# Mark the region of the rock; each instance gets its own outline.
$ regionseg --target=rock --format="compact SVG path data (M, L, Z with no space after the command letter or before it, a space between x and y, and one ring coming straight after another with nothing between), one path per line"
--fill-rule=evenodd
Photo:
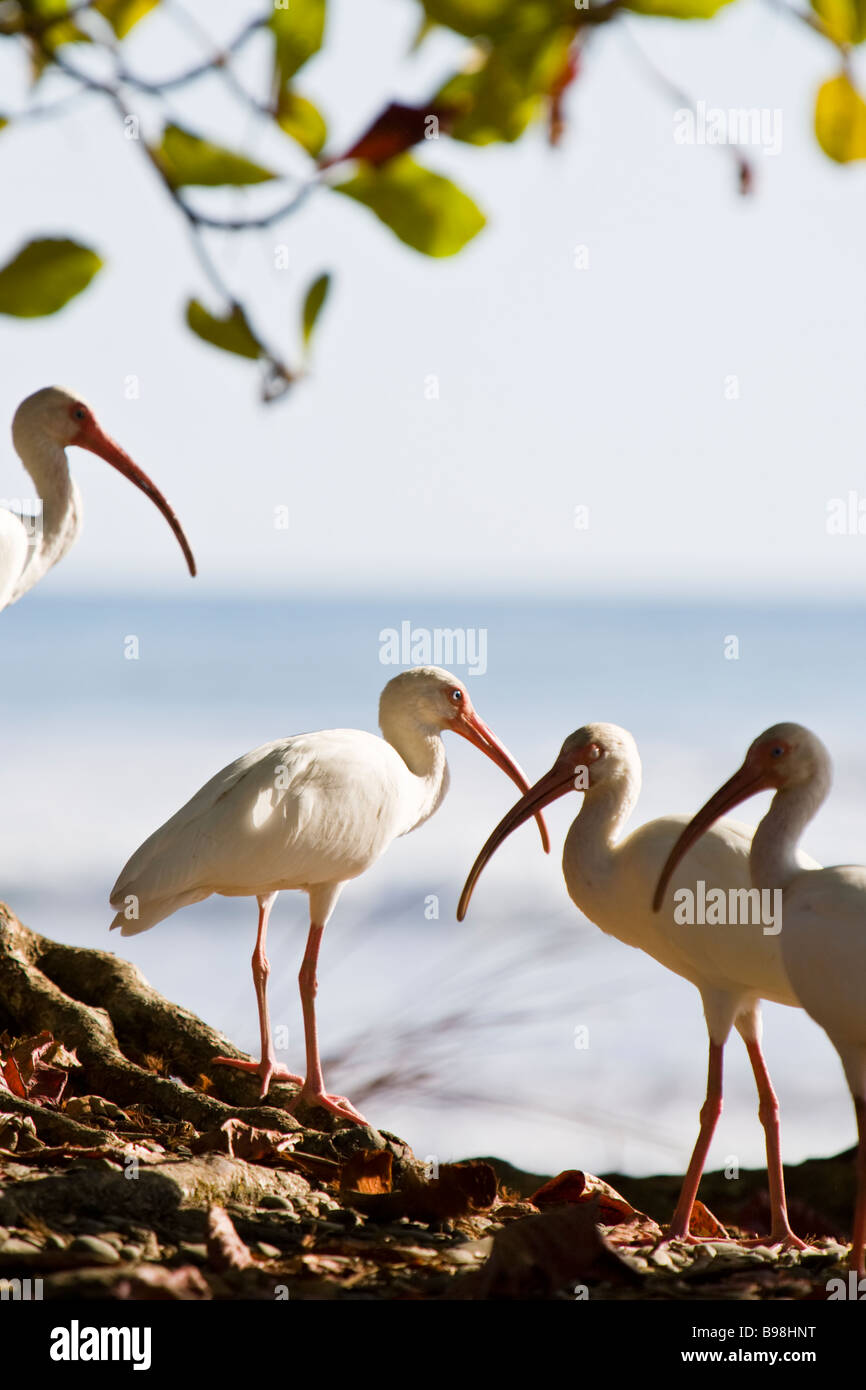
M68 1248L71 1253L78 1253L85 1254L96 1263L106 1265L120 1263L120 1257L117 1249L106 1240L91 1235L82 1235L75 1238Z
M28 1172L20 1182L0 1190L0 1222L12 1225L26 1213L82 1228L80 1217L98 1217L107 1211L124 1210L131 1218L164 1219L186 1208L201 1208L236 1201L258 1206L266 1193L285 1195L300 1210L315 1214L321 1205L332 1204L323 1194L313 1193L308 1181L296 1173L267 1168L218 1154L209 1154L190 1160L165 1161L140 1167L138 1179L129 1180L122 1169L97 1161L79 1160L63 1175ZM68 1218L70 1210L79 1214L79 1218Z
M389 1147L386 1140L379 1131L370 1126L353 1125L352 1128L337 1130L330 1136L333 1147L341 1157L347 1158L358 1152L366 1150L381 1150Z
M281 1193L265 1193L258 1204L260 1208L275 1210L282 1210L293 1212L292 1202Z
M492 1239L487 1249L483 1252L475 1248L474 1242L470 1245L460 1245L445 1250L442 1254L442 1259L450 1264L459 1265L475 1265L492 1250Z
M346 1229L352 1230L356 1229L362 1225L363 1219L360 1214L352 1210L346 1209L338 1209L329 1213L331 1221L340 1225Z
M0 1249L0 1257L4 1261L16 1257L31 1257L39 1252L39 1245L28 1239L23 1239L17 1236L9 1236Z
M268 1243L261 1241L256 1241L252 1247L254 1252L262 1257L271 1259L278 1258L283 1254L280 1248Z

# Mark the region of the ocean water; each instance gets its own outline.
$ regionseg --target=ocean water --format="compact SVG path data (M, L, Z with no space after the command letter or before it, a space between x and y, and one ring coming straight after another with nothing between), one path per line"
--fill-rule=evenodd
M110 949L135 962L156 987L254 1051L258 1042L249 963L257 917L253 900L210 898L135 938L108 937L108 891L130 852L221 766L256 744L303 730L341 726L375 729L378 692L399 667L384 663L386 630L462 629L486 659L484 672L454 662L477 707L534 780L550 765L565 735L590 719L617 721L635 734L644 762L644 788L633 822L695 809L738 764L750 740L772 721L795 718L817 730L835 755L835 791L808 834L806 848L826 864L866 859L865 611L858 606L639 601L458 599L260 600L46 597L38 590L3 615L4 658L0 697L5 734L0 807L0 894L30 927L63 941ZM447 1159L492 1151L537 1171L622 1168L637 1172L684 1170L696 1131L706 1069L706 1036L696 990L641 954L605 937L569 903L559 868L561 843L578 801L565 797L548 813L555 851L546 860L531 825L513 837L489 865L462 926L453 914L465 874L491 828L515 799L512 784L462 740L446 737L453 781L447 799L430 823L394 845L369 873L347 887L324 937L318 1012L328 1082L424 1153ZM766 1054L782 1104L784 1153L791 1162L853 1143L853 1112L836 1053L800 1010L766 1007ZM302 1068L303 1046L296 982L307 927L304 896L284 893L273 912L269 941L272 1018L288 1035L287 1064ZM763 1146L748 1062L736 1036L729 1047L725 1110L709 1162L762 1163ZM741 814L756 821L770 799L764 795ZM589 1046L574 1047L578 1027L588 1029Z

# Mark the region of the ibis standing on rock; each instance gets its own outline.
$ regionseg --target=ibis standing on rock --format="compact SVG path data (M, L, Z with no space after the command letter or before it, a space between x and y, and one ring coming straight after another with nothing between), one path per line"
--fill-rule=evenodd
M89 405L77 395L61 387L44 387L20 403L12 423L13 444L35 487L38 501L42 504L41 522L32 544L26 519L12 510L0 508L0 610L15 602L32 587L66 554L81 530L82 514L79 491L70 474L65 449L78 445L101 457L149 497L163 514L179 542L191 575L197 572L190 546L174 511L150 479L102 429Z
M378 719L384 739L359 730L338 729L299 735L262 746L226 766L138 849L121 872L110 898L118 913L111 925L127 936L149 929L178 909L214 894L257 897L259 911L257 940L251 962L262 1038L259 1062L218 1056L214 1061L258 1075L264 1097L272 1079L302 1084L293 1104L319 1105L338 1116L365 1123L349 1100L325 1092L318 1044L315 1007L317 961L322 935L344 884L374 864L393 840L418 827L437 810L447 791L449 774L441 735L446 729L462 736L487 756L524 791L528 785L522 771L477 713L462 682L439 667L417 667L395 677L383 688ZM297 1076L276 1063L267 1002L266 930L273 901L282 889L304 890L309 896L310 928L299 979L306 1044L306 1078ZM549 849L544 821L538 817L544 848Z
M796 723L779 723L754 740L740 769L721 787L688 824L671 851L658 884L657 901L661 898L684 856L695 852L720 816L758 792L772 789L775 795L754 836L751 853L751 881L757 890L782 891L781 951L784 965L803 1007L825 1031L838 1052L854 1102L858 1132L857 1193L852 1236L851 1266L862 1278L866 1272L866 866L843 866L804 870L797 848L802 833L827 797L833 779L830 755L814 733Z
M519 801L492 832L469 873L457 911L462 921L476 883L489 858L513 830L570 790L582 791L585 799L564 843L563 871L570 898L584 915L608 934L643 951L699 988L709 1035L708 1084L699 1133L668 1233L671 1238L690 1239L690 1221L706 1158L721 1109L723 1049L733 1025L746 1043L759 1095L759 1116L765 1132L773 1243L803 1248L788 1224L781 1159L778 1106L761 1048L761 998L797 1007L800 1002L786 977L777 936L764 933L760 922L721 925L676 920L672 898L665 898L661 914L652 913L652 892L662 866L687 817L671 816L649 821L620 842L619 837L638 799L642 769L634 740L627 731L612 724L594 722L567 737L552 768ZM727 891L748 889L751 828L729 819L695 845L683 867L683 881L697 895L700 882ZM815 863L801 856L802 867Z

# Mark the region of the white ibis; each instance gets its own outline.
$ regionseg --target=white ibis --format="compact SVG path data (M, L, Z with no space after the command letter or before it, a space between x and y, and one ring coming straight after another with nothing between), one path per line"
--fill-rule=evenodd
M175 513L151 480L102 429L89 405L77 395L61 387L45 387L21 402L12 421L13 445L34 483L38 500L42 502L41 531L31 548L26 522L12 510L0 509L0 609L12 604L28 591L64 556L77 537L83 523L79 489L70 477L65 450L71 446L79 446L103 458L150 498L165 517L180 544L191 575L197 573L193 554Z
M746 1043L759 1095L759 1116L765 1132L772 1219L771 1242L801 1248L788 1223L781 1161L778 1106L761 1048L761 998L795 1006L799 1003L786 976L777 937L764 934L760 924L720 926L676 921L673 899L666 899L661 916L654 915L650 901L659 871L687 819L674 815L650 821L619 842L620 834L638 799L642 769L635 741L628 732L610 723L593 723L567 737L552 768L511 809L488 838L469 873L457 911L462 921L478 877L495 850L523 821L572 789L584 792L584 801L564 843L563 870L569 897L586 917L608 934L643 951L699 988L709 1035L708 1084L699 1133L668 1233L671 1238L690 1239L690 1222L703 1168L721 1110L723 1050L733 1025ZM735 821L724 821L691 850L682 878L699 895L699 883L730 889L748 889L751 828Z
M803 1007L825 1031L838 1051L854 1102L858 1132L857 1187L850 1266L862 1277L866 1272L866 972L866 866L842 866L804 870L796 849L802 833L827 797L832 781L831 758L821 741L807 729L795 723L779 723L754 740L740 769L725 783L694 817L673 846L658 885L662 894L681 860L721 815L760 791L772 790L776 793L754 836L751 854L751 879L757 889L782 891L782 928L779 936L784 966Z
M321 1105L332 1114L365 1123L347 1099L325 1093L318 1045L315 1006L317 961L322 935L344 884L369 868L395 839L418 827L437 810L447 791L449 775L441 734L447 729L469 740L524 790L529 784L510 754L476 713L464 684L438 667L418 667L396 676L383 688L378 714L383 740L364 731L337 729L295 736L259 747L221 770L137 850L121 872L110 898L118 913L111 925L127 936L149 929L179 908L217 894L258 898L258 930L252 965L261 1036L261 1060L256 1062L218 1056L214 1061L259 1075L263 1097L272 1079L302 1084L293 1104ZM279 890L302 889L309 896L310 928L299 979L306 1044L306 1079L276 1064L266 996L269 967L265 949L268 917ZM545 850L550 849L544 821L538 818Z

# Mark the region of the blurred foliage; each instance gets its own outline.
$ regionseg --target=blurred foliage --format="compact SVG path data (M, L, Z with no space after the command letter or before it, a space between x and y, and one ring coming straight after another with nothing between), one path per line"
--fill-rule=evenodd
M226 282L209 234L237 233L275 225L295 213L312 193L338 193L373 215L409 249L435 259L457 254L481 232L487 219L472 197L426 161L448 163L442 137L478 147L513 143L538 129L556 146L567 128L566 95L577 79L594 34L627 18L708 21L736 0L398 0L419 16L410 56L439 29L460 38L455 69L417 106L382 98L375 121L344 150L327 151L327 117L296 84L323 47L340 39L330 31L327 0L261 0L221 50L199 33L209 55L187 71L161 78L127 67L127 38L141 23L194 23L167 0L0 0L0 37L23 47L32 80L33 98L23 110L0 115L0 130L37 115L59 114L76 97L99 92L125 123L138 123L138 95L146 94L149 130L143 139L132 134L129 147L145 155L195 241L199 262L221 304L213 311L191 296L185 307L186 324L199 338L218 349L264 364L264 398L279 396L300 374L285 365L282 352L266 344L250 308ZM815 133L823 152L839 164L866 158L866 107L850 73L851 49L866 40L866 0L808 0L809 9L795 9L796 0L774 0L775 7L808 26L834 56L835 72L816 94ZM70 240L33 240L0 271L0 311L25 317L55 313L87 286L102 264L97 254ZM243 149L229 149L170 119L169 94L210 75L222 79L227 97L285 135L287 171L263 166ZM272 201L233 217L218 215L190 189L251 188L270 185ZM258 44L269 68L265 92L251 91L241 82L232 63L246 43ZM322 273L303 297L297 333L305 355L331 280ZM52 72L64 91L51 101L41 93ZM740 188L751 188L751 169L738 150ZM681 106L680 93L668 82L665 94ZM99 62L82 61L99 48Z
M153 152L173 188L193 185L214 187L227 185L238 186L257 184L275 179L275 174L250 160L216 145L189 132L176 125L171 124L165 127L160 144Z
M0 313L20 317L39 317L55 313L86 288L102 265L101 259L91 250L68 239L42 239L32 241L21 249L10 262L0 269Z
M816 134L821 147L829 157L841 164L866 158L866 103L855 89L847 75L843 73L823 85L818 93L815 122Z
M367 207L406 244L431 257L450 256L461 250L484 226L485 219L474 202L452 182L419 164L408 154L401 154L376 167L365 166L351 180L333 185L334 190L354 199Z

